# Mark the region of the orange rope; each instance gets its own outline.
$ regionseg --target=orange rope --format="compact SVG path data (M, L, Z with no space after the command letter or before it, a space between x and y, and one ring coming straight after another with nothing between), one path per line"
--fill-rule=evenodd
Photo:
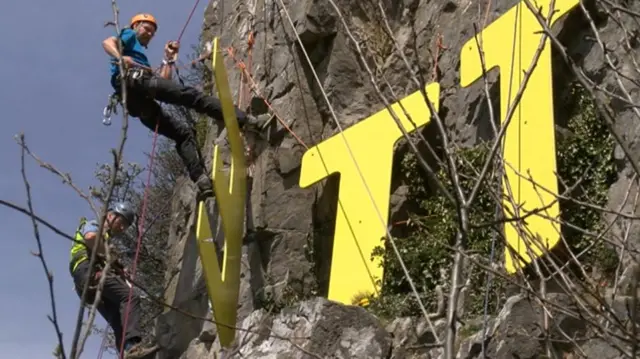
M248 66L247 64L248 72L249 73L251 73L252 67L252 54L253 46L255 43L254 34L253 36L253 31L249 33L249 34L247 42L247 58ZM244 91L243 90L243 95L245 98L249 98L249 93L244 93ZM244 78L244 73L243 76Z
M241 77L239 91L238 95L240 99L244 99L249 100L247 110L251 109L251 103L249 93L245 91L245 86L247 79L245 76L245 72L241 70ZM248 160L248 175L252 177L254 165L253 146L247 140L246 151L246 156ZM253 37L253 33L252 30L249 34L247 42L247 50L248 64L249 62L247 73L250 73L252 68L251 64L252 60L252 48L254 44ZM239 107L241 103L239 99Z
M250 87L258 97L260 97L270 110L276 118L291 135L306 149L310 149L299 136L285 123L272 106L269 102L262 94L258 89L257 85L254 80L252 76L247 72L246 66L243 61L237 59L234 53L233 47L229 46L227 49L228 54L233 58L237 65L240 70L245 73L245 77L250 81Z
M274 116L283 126L305 149L309 148L301 138L285 123L262 93L259 90L256 83L250 73L252 58L252 48L255 43L255 38L253 32L250 32L247 44L248 44L248 51L249 57L248 61L250 65L248 66L241 60L240 60L234 55L235 49L230 45L226 50L228 54L234 61L236 65L241 71L242 74L241 79L241 90L238 96L238 107L240 107L240 102L243 85L247 79L250 83L249 89L262 99ZM190 64L192 66L199 62L201 62L213 55L211 52L206 52L200 56L195 60L191 61ZM181 68L188 68L187 66L183 65L174 64L174 67Z
M436 51L434 58L434 61L432 73L432 81L436 82L439 81L438 76L439 57L441 56L441 50L446 50L449 48L443 45L443 37L442 35L438 33L435 41Z

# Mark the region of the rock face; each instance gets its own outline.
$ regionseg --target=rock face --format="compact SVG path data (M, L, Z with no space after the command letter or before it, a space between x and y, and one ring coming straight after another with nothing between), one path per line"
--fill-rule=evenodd
M333 113L344 129L384 107L358 57L350 38L330 1L304 0L284 1L285 11L279 0L264 0L251 3L223 0L212 0L205 14L203 42L210 41L213 33L220 37L224 47L233 46L236 56L246 61L248 32L256 32L250 72L259 90L294 135L276 120L267 139L247 138L253 149L248 228L266 228L267 237L244 247L238 328L253 328L251 332L238 331L239 345L226 357L273 358L439 358L441 349L430 349L436 337L419 318L400 318L385 326L361 308L338 305L314 296L325 296L338 185L334 177L305 190L298 187L300 160L305 150L338 132ZM428 82L438 81L442 87L440 109L452 141L465 146L492 134L482 80L466 88L459 87L460 47L474 35L474 24L490 23L517 3L513 0L494 0L489 11L472 1L386 0L382 4L398 45L412 63L412 70ZM200 319L208 313L207 297L194 238L195 216L194 187L188 180L179 184L173 205L175 217L169 238L168 267L177 269L168 274L166 301L190 315L171 310L158 317L157 338L164 349L159 358L205 359L220 351L213 325ZM336 1L353 35L364 51L367 62L374 72L384 95L402 97L417 90L403 62L395 53L393 43L387 39L376 3L340 0ZM492 358L536 358L546 352L537 331L541 311L523 297L511 297L498 316L488 322L485 345ZM568 48L568 54L583 67L585 74L610 89L619 79L603 65L602 51L596 42L584 40L589 31L578 8L555 26L553 31ZM632 72L630 57L638 59L637 36L640 27L626 16L621 21L635 38L636 47L628 49L621 39L620 26L599 16L600 35L616 62L627 74ZM635 112L621 102L613 102L615 125L632 157L637 157L638 131L633 123ZM616 152L622 175L611 191L609 208L618 208L626 199L626 189L632 181L631 168L620 145ZM460 344L459 358L478 358L483 336L472 324ZM400 213L406 188L392 180L392 221ZM227 56L226 63L234 97L240 88L240 75L233 60ZM605 358L611 347L595 341L589 343L594 358ZM262 98L255 96L250 100L252 114L268 111ZM223 139L214 125L208 136L206 154L214 142ZM620 80L637 102L638 88L629 78ZM498 89L495 69L488 78L492 96ZM578 333L582 324L555 318ZM622 239L626 223L619 219L614 229ZM275 316L267 312L272 305L288 307ZM566 90L558 79L554 91L560 99ZM560 80L564 71L560 59L553 59ZM640 2L625 2L631 11L640 12ZM421 131L429 140L435 137L432 127ZM302 53L304 47L312 67ZM435 323L440 332L443 322Z
M227 350L224 354L228 357L273 358L366 358L386 358L391 350L391 337L377 319L362 308L337 304L318 297L285 309L275 316L263 310L255 311L243 320L240 326L251 331L239 332L236 346ZM215 343L211 349L204 349L207 343L199 339L192 344L191 351L204 353L222 351ZM188 354L184 358L199 358Z

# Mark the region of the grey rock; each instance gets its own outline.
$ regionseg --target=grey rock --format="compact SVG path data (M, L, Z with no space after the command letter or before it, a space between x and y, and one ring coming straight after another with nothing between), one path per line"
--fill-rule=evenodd
M586 332L586 323L563 313L561 310L555 310L556 306L565 310L577 310L576 306L568 295L554 294L548 296L547 301L555 305L546 305L547 310L550 310L552 314L548 324L549 331L544 331L543 312L542 306L534 300L520 295L509 298L498 315L487 323L485 333L482 326L484 322L475 323L480 326L479 331L467 338L462 340L457 358L460 359L481 358L483 344L488 357L495 358L536 358L546 355L545 334L550 335L552 350L558 353L564 352L566 348L562 346L562 340L553 340L564 338L559 330L570 337L583 337Z
M393 336L393 346L391 359L410 358L416 359L436 357L442 350L436 344L436 337L430 329L426 320L422 317L405 317L401 318L396 318L384 328ZM439 320L433 323L437 333L442 333L446 322Z
M381 325L377 319L359 307L345 306L320 298L315 298L285 309L279 314L272 317L263 310L255 312L244 320L240 326L247 329L251 328L251 332L238 332L238 342L236 347L228 350L225 354L229 357L274 358L289 358L293 359L312 358L386 358L391 348L391 338Z
M194 319L182 313L189 313L195 316L206 316L207 306L206 292L201 291L196 268L198 268L199 262L193 229L194 225L193 214L195 210L195 203L192 199L195 194L195 186L187 179L182 179L176 187L176 194L172 203L172 213L174 213L174 220L171 226L168 242L167 257L168 268L177 269L166 274L166 282L165 301L181 311L171 310L161 314L156 322L157 343L167 350L159 354L159 359L168 358L174 358L186 350L192 339L198 335L201 329L201 321Z

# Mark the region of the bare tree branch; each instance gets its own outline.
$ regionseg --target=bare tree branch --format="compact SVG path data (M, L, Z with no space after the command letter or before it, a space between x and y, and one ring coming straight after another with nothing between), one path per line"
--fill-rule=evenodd
M65 238L75 242L74 238L68 234L65 233L61 230L42 218L35 214L30 214L29 210L19 206L7 201L0 199L0 205L2 205L15 210L29 216L34 220L42 224L57 234Z
M97 210L94 204L89 195L82 190L73 182L70 174L64 173L57 168L51 164L44 161L32 152L25 143L18 140L23 152L25 152L31 157L43 168L48 170L62 179L63 184L67 184L82 198L88 203L91 209L97 217Z
M17 137L19 142L22 146L21 157L21 172L26 192L28 208L38 249L37 252L32 252L33 255L39 258L46 276L48 284L49 294L52 313L48 318L53 325L58 339L58 343L54 352L57 358L62 359L66 359L64 348L63 336L58 321L53 281L54 279L53 274L49 269L45 259L40 235L32 204L32 199L30 185L26 174L25 161L25 157L26 147L24 139L24 134L20 133Z
M127 75L122 57L120 55L119 62L119 70L122 78L121 83L121 97L123 109L121 134L121 138L118 149L112 150L113 158L113 169L110 183L104 205L100 215L98 232L96 239L96 243L101 243L103 238L103 231L108 208L116 183L116 179L119 167L121 163L124 147L127 138L128 124L126 77ZM106 277L106 274L100 278L96 291L95 299L90 309L87 329L82 339L80 339L80 332L84 310L84 306L89 290L90 283L87 281L84 286L81 297L81 301L76 322L76 327L72 343L71 355L71 359L78 359L82 351L92 325ZM114 24L118 37L120 34L120 29L118 16L119 12L116 1L111 0L112 8L114 16ZM89 262L89 278L93 278L94 266L97 256L97 250L93 250ZM109 272L111 262L110 249L108 245L105 245L106 266L102 269L105 274ZM117 41L119 52L122 55L122 41Z

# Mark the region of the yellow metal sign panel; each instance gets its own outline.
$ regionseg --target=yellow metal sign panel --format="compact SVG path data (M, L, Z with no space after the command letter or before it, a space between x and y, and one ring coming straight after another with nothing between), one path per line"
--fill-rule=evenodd
M222 55L219 49L218 37L213 42L213 63L215 82L221 103L231 151L231 169L229 174L225 173L219 147L214 145L212 175L217 205L219 209L225 239L222 272L219 265L209 220L209 213L205 202L198 203L197 240L201 261L221 345L227 347L234 341L238 299L239 295L242 248L242 239L244 232L245 202L246 196L246 168L243 143L241 138Z
M381 239L386 236L394 144L404 136L389 111L385 108L336 135L309 149L303 156L301 173L299 182L301 187L307 187L335 173L340 173L340 186L338 198L338 212L336 220L328 294L328 299L351 305L355 297L363 293L375 294L378 292L374 280L382 278L383 270L378 260L373 261L370 259L373 248L381 244ZM405 130L409 133L428 123L431 117L429 109L421 91L417 91L400 101L402 108L398 102L391 106ZM439 101L439 85L435 83L427 85L426 89L429 99L437 110ZM352 157L345 141L353 153ZM405 115L405 109L411 121Z
M553 248L560 239L559 225L554 221L560 215L557 199L556 155L555 140L551 54L550 43L547 39L523 92L520 102L516 106L503 139L505 175L507 179L503 186L506 198L503 203L505 214L508 218L527 216L521 228L517 228L517 222L510 221L505 226L506 241L522 260L515 264L509 250L505 249L505 265L508 272L513 273L520 267L531 262L531 257L541 256L543 248ZM495 66L500 68L500 116L504 121L510 108L515 101L520 88L541 44L543 28L524 2L520 2L477 35L482 44L486 72ZM474 37L461 48L460 86L469 86L484 74L477 41ZM551 25L578 4L578 0L555 0L554 12ZM530 1L545 17L549 14L550 1ZM530 211L541 211L531 216Z

